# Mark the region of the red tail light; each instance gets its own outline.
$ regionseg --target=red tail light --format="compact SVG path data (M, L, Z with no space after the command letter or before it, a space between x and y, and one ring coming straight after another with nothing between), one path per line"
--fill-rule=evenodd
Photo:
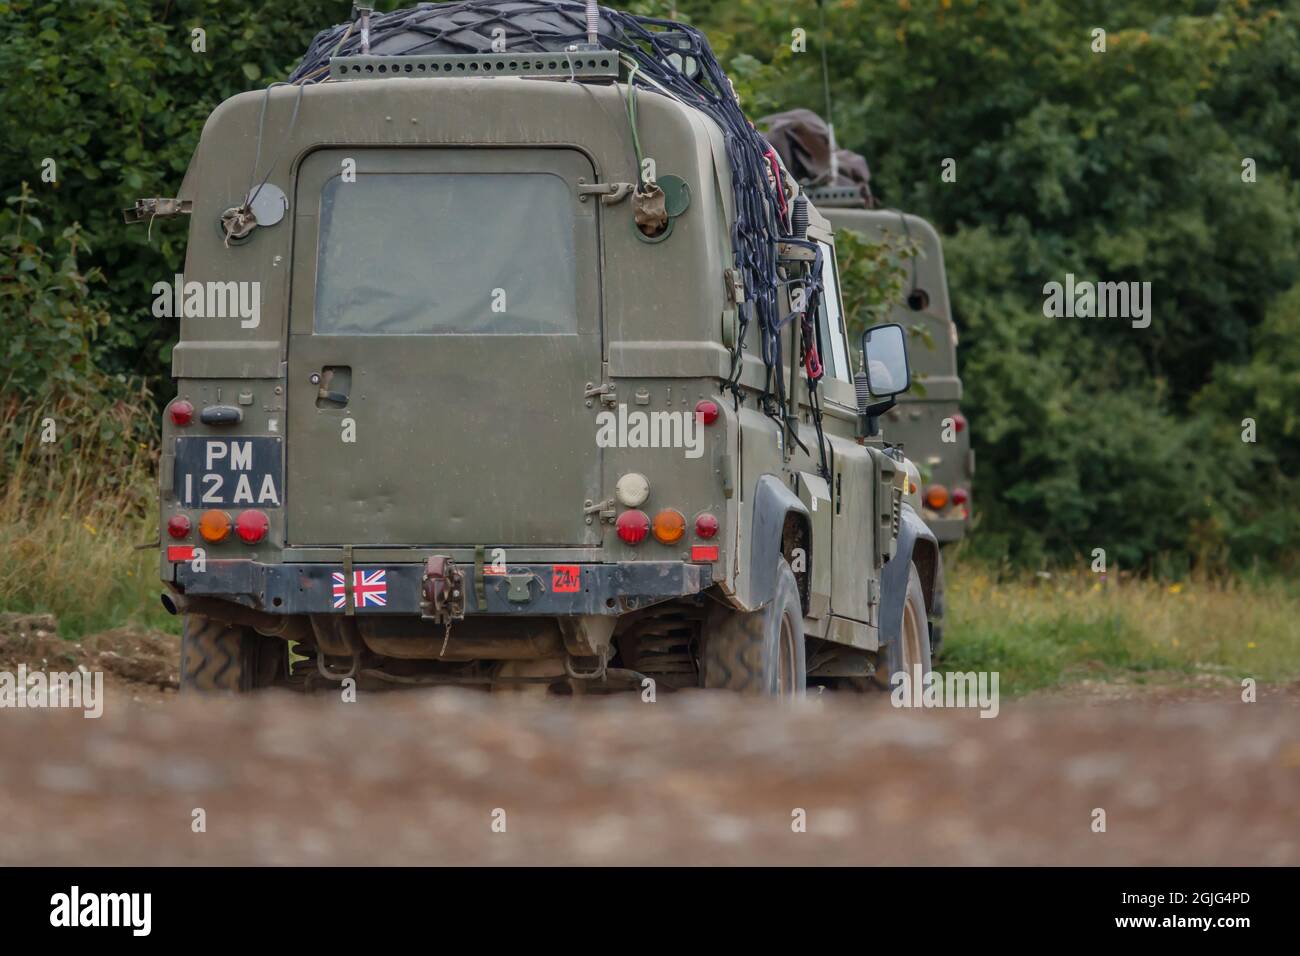
M957 413L952 416L955 431L959 433L965 430L968 424L965 416L960 413Z
M190 519L187 516L178 514L170 517L167 523L167 531L170 537L174 539L182 539L188 536L192 527Z
M696 517L695 527L696 533L700 538L711 539L718 533L719 525L717 518L711 514L707 513L702 513Z
M717 420L719 413L719 406L714 402L708 399L699 401L695 407L695 412L702 416L704 425L711 425Z
M952 495L952 500L955 505L965 505L970 498L966 489L958 487L953 490Z
M257 510L249 510L241 513L236 520L235 525L236 533L245 544L254 544L262 540L267 534L269 527L269 519L264 512Z
M631 546L637 544L646 539L650 531L650 520L644 512L637 510L629 510L622 513L618 518L616 524L616 529L620 539Z
M170 416L173 423L178 426L185 426L191 423L194 415L194 407L190 402L183 400L179 400L172 403L169 409Z

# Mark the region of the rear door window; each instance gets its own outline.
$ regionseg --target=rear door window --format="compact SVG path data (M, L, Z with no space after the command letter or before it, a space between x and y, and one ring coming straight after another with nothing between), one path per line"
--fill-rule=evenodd
M569 186L561 177L543 172L475 173L394 172L359 176L353 182L336 175L324 184L321 195L314 315L315 334L377 335L394 334L575 334L578 324L574 210Z

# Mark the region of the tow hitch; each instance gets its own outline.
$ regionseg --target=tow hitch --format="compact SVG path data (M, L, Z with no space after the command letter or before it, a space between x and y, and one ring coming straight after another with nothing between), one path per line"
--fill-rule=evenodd
M422 618L444 624L444 640L438 657L444 656L449 640L453 621L465 619L465 598L464 575L455 565L451 558L443 555L427 558L421 586L421 604Z

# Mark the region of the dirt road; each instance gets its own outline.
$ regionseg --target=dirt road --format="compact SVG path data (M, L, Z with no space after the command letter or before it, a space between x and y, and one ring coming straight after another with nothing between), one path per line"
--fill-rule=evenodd
M166 688L174 674L136 662L110 673L103 718L86 720L76 711L0 710L0 864L324 864L328 863L843 864L1299 864L1300 860L1300 687L1261 688L1259 703L1244 704L1233 685L1115 693L1114 684L1057 697L1005 700L994 720L970 711L895 710L884 697L825 695L792 708L705 692L605 698L547 699L446 690L362 693L356 703L279 693L252 699L193 700ZM142 654L172 646L162 637L138 644ZM1098 810L1105 810L1105 832L1093 832Z

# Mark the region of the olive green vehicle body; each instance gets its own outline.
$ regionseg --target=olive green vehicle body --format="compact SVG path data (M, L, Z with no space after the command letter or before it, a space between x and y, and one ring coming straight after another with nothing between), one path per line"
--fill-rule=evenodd
M970 524L971 501L961 504L952 501L952 492L960 488L970 495L975 463L968 427L958 427L962 386L957 364L957 332L952 317L941 239L931 224L918 216L895 211L829 206L822 210L835 230L848 229L863 235L869 242L880 242L888 235L893 241L914 241L918 254L909 261L905 300L893 306L887 319L924 334L913 336L910 357L917 384L885 417L885 429L891 442L900 444L909 458L919 466L925 486L940 485L950 494L946 506L936 511L922 503L924 519L942 544L961 540Z
M178 198L192 203L185 282L259 283L260 319L254 328L235 318L182 318L172 364L180 402L240 409L238 423L176 425L164 414L160 518L189 517L197 532L164 544L160 571L174 606L285 637L314 635L319 649L350 647L395 660L520 662L536 658L609 659L627 628L651 615L708 606L752 610L770 601L781 556L796 568L805 616L809 675L863 675L892 628L890 604L914 561L933 609L941 583L937 545L920 520L905 466L888 455L880 437L861 439L850 361L858 354L840 329L835 362L821 386L832 480L820 476L806 379L792 376L801 450L757 404L766 377L753 327L740 371L741 402L723 390L739 325L727 280L734 209L722 134L709 118L665 96L638 92L639 141L658 169L687 183L691 202L663 241L647 242L634 226L632 205L582 188L638 180L624 85L503 76L355 80L240 94L219 105L208 120ZM546 258L529 217L491 197L517 195L512 184L483 191L482 223L429 221L428 278L469 261L454 247L458 232L467 244L501 214L528 235L516 258L492 264L500 248L474 249L490 288L460 290L488 314L503 289L505 332L436 334L321 332L316 299L332 291L323 265L342 247L360 263L354 288L365 288L369 275L408 275L422 248L392 196L325 237L326 194L335 189L331 217L351 190L372 182L485 185L481 177L527 175L567 217L562 254ZM234 441L269 437L281 451L282 489L263 507L270 527L261 542L203 541L196 530L205 509L242 510L218 494L212 504L185 493L177 440ZM600 447L596 437L602 412L693 412L702 399L717 403L719 419L703 428L698 458L680 448ZM647 515L674 508L687 518L681 541L626 543L615 533L617 480L632 472L648 481ZM559 332L510 332L510 302L529 302L540 266L559 263L572 322ZM257 174L288 197L285 218L227 245L219 222L248 192L262 126ZM421 610L420 585L427 558L443 554L465 573L467 607L449 633ZM384 605L367 605L351 586L356 571L386 570ZM830 223L814 210L809 237L834 247ZM347 391L324 401L320 375L332 369ZM719 519L716 538L698 537L694 518L705 512ZM784 344L788 372L793 364L797 323L789 323ZM347 583L341 610L330 582L336 573ZM355 162L356 183L340 184L346 163Z

